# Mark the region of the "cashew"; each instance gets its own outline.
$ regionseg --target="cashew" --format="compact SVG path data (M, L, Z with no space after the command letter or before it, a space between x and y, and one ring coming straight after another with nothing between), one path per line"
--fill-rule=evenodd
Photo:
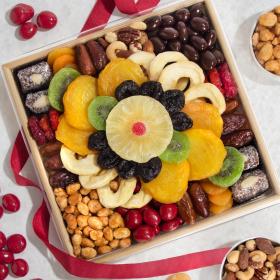
M82 186L86 189L95 189L103 187L110 183L110 182L118 176L116 169L109 169L107 170L102 170L99 174L95 175L83 176L79 176L79 180Z
M276 272L275 268L271 268L266 279L268 280L272 280L276 279Z
M130 27L138 30L145 30L147 29L147 25L146 23L142 21L137 21L139 22L135 22L130 25Z
M264 263L266 261L267 257L267 255L263 252L259 250L255 250L257 251L250 252L249 256L251 257L253 261L257 262L261 262Z
M248 240L245 244L246 248L250 251L254 251L256 248L256 244L255 240Z
M108 46L106 50L106 54L109 60L113 60L113 59L117 58L116 51L119 50L127 50L127 48L126 44L120 41L115 41L113 42Z
M132 196L126 203L121 206L128 209L139 208L140 208L147 204L151 201L152 197L149 194L145 193L142 189L136 194L132 195Z
M227 259L228 263L235 264L237 264L239 259L240 251L236 250L235 250L231 252L230 252L227 257Z
M117 41L117 34L114 32L109 32L105 35L105 39L108 43L112 43L116 41Z
M268 255L267 257L270 262L274 262L277 258L278 255L280 255L280 247L275 247L276 253L272 255Z
M155 54L149 52L143 51L138 51L140 52L133 53L133 54L129 56L129 60L130 60L136 63L137 64L141 65L147 70L149 69L151 61L155 58Z
M131 44L130 42L129 49L130 50L134 53L138 52L142 50L142 46L140 42L132 42Z
M238 271L236 274L236 278L240 280L247 280L251 279L254 275L255 270L253 268L249 267L248 268L246 271Z
M268 261L265 263L265 266L268 268L274 268L274 264L272 262Z
M231 272L235 272L239 271L239 266L236 264L227 263L225 266L226 270Z

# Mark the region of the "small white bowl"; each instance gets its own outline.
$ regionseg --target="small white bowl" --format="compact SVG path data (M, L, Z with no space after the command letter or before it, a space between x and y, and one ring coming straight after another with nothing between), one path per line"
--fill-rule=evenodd
M248 238L238 242L231 247L231 248L224 257L220 268L219 279L219 280L223 280L223 276L225 271L224 272L224 267L226 263L227 257L230 252L238 248L238 246L245 243L246 241L258 238L264 238L268 239L272 242L274 246L277 245L279 245L279 243L275 241L270 239L271 238L256 236L258 237L254 237Z
M269 71L264 68L258 61L255 55L253 48L252 41L252 37L256 28L258 21L259 17L263 14L271 11L275 8L274 7L266 11L260 13L256 15L256 19L250 33L249 43L250 51L252 57L255 63L261 71L263 75L269 79L271 79L271 78L279 82L280 80L280 76Z

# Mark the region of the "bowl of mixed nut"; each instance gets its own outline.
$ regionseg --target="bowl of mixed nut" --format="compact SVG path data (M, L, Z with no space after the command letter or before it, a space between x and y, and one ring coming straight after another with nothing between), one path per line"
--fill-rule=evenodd
M270 280L279 279L280 275L280 245L276 242L266 238L260 237L250 238L237 243L231 249L226 255L223 260L220 272L220 278L218 279L228 280L241 279L239 280L256 279L265 279Z
M258 66L267 74L271 77L278 79L278 76L280 76L280 16L280 6L273 8L273 9L259 15L257 22L252 32L250 47L251 52L253 58Z

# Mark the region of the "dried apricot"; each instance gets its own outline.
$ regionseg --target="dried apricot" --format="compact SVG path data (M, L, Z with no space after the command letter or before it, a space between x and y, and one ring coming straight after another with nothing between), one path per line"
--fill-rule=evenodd
M48 56L47 60L48 64L52 66L55 60L59 57L63 55L67 55L66 54L74 56L75 54L74 49L67 47L63 47L65 48L57 48L52 51L48 54Z
M114 96L116 87L121 83L126 80L131 80L135 81L139 85L148 80L144 74L140 66L137 64L127 59L118 58L111 61L102 71L99 76L98 81L98 95Z
M56 139L63 143L64 145L74 152L80 155L84 156L90 153L92 152L88 149L88 139L90 135L93 132L80 130L74 128L68 124L64 116L62 116L59 123L58 127L56 131Z
M203 181L205 182L201 182L202 187L205 192L209 195L218 195L226 191L226 188L221 187L217 186L212 183L208 181Z
M223 120L217 108L211 104L205 102L189 101L185 106L182 111L189 115L193 121L193 128L207 129L213 131L215 135L219 136L220 138L223 130Z
M188 136L190 143L190 150L188 160L190 164L190 175L189 180L200 180L205 179L218 173L222 166L227 153L223 143L220 138L215 135L212 131L204 129L197 129L193 128L183 132Z
M224 206L219 206L212 203L210 203L210 212L214 214L219 214L231 208L232 208L233 202L232 198L229 203Z
M226 191L220 194L214 195L208 195L209 201L214 204L220 206L225 206L229 204L230 200L232 200L232 192L228 189L226 189Z
M72 55L65 54L65 55L60 56L54 61L53 68L54 73L58 72L61 69L65 67L70 64L74 64L75 62L75 57Z

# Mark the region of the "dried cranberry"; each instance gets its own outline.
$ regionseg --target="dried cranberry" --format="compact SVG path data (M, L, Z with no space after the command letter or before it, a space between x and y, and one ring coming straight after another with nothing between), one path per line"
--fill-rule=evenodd
M0 280L2 280L6 279L6 278L8 275L9 271L7 266L3 264L0 264Z
M23 235L19 234L14 234L10 236L9 237L7 240L7 246L9 250L13 253L21 253L26 247L26 240Z
M11 268L12 272L17 276L19 277L23 277L24 276L28 273L29 269L28 263L23 259L17 259L12 263Z
M133 236L136 241L139 242L144 242L153 239L155 236L155 231L154 227L147 225L141 225L133 232Z
M143 216L144 220L146 224L153 226L158 226L161 220L159 213L156 210L149 208L145 210L144 209Z
M0 250L6 246L7 240L5 235L1 230L0 232Z
M3 207L7 210L11 212L17 212L20 208L20 201L17 196L14 196L16 195L9 193L11 194L8 194L4 195L2 199Z
M14 261L14 257L13 253L7 250L1 250L0 253L0 263L3 264L9 264L13 262Z
M138 227L142 224L142 216L140 211L135 209L128 211L125 217L125 223L128 228L132 230L137 228Z
M161 218L164 221L168 221L172 220L176 217L178 212L178 208L176 204L163 204L160 206L160 210L159 210Z

